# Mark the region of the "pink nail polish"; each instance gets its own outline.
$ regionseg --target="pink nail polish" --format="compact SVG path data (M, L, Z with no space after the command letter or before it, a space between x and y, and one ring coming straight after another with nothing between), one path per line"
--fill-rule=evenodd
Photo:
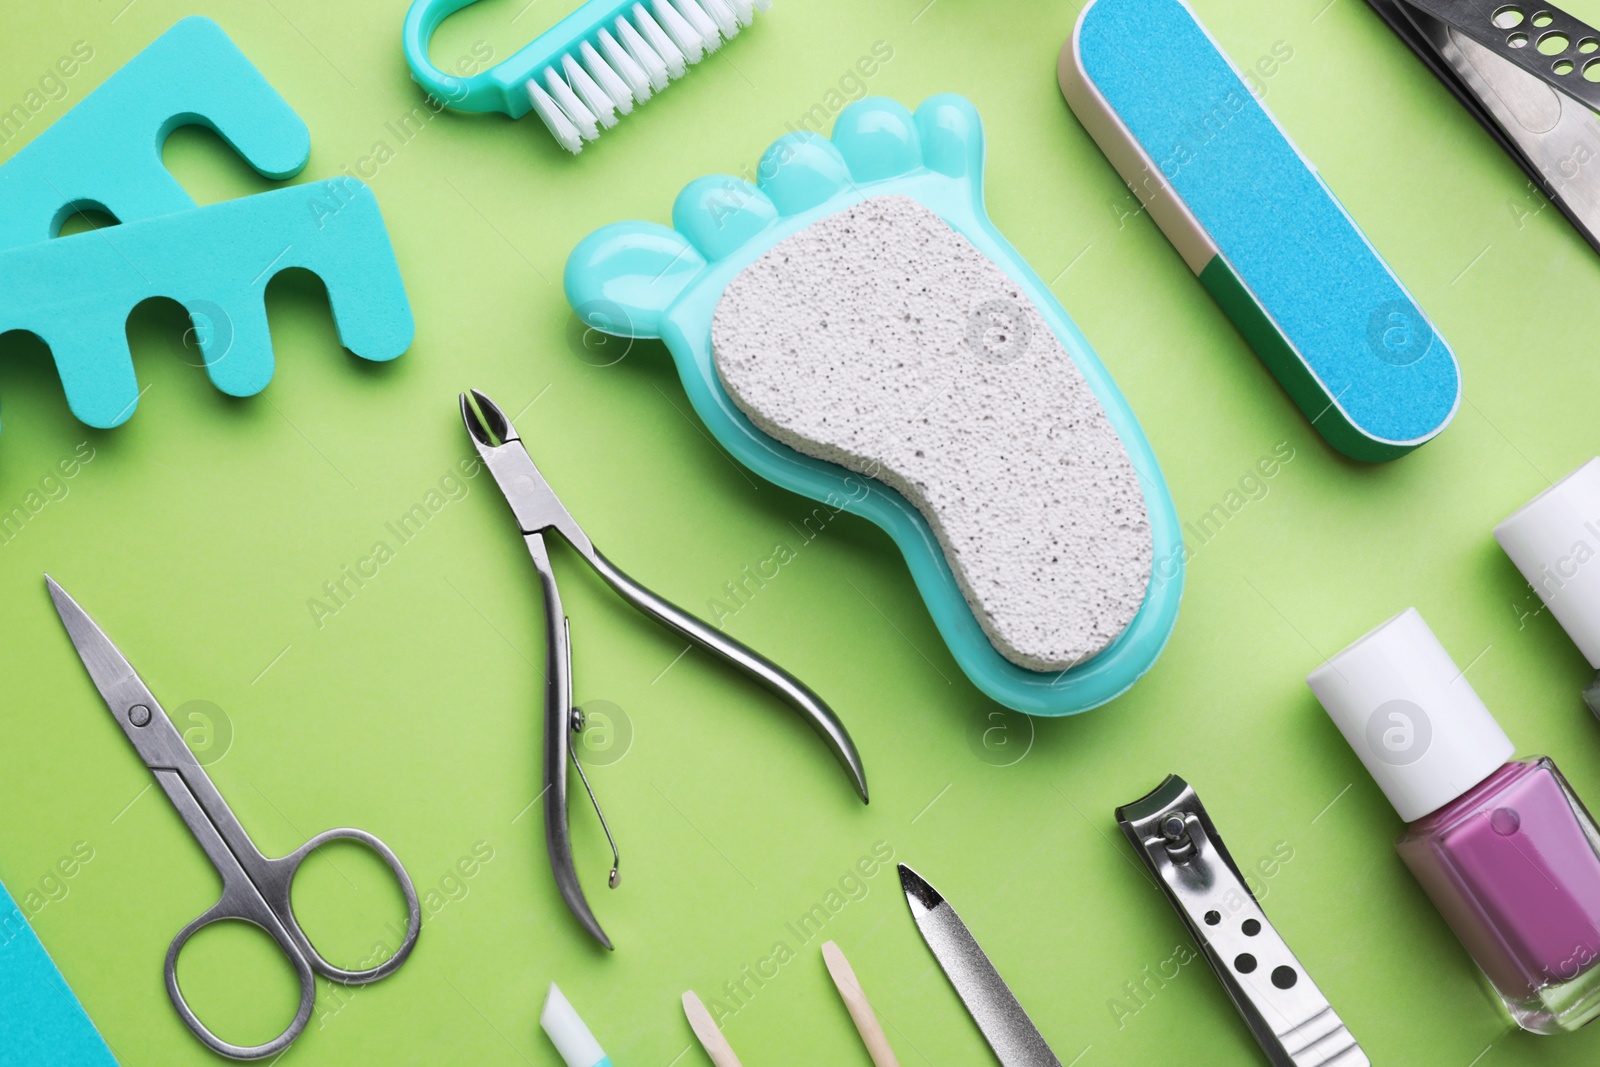
M1395 843L1398 853L1471 955L1518 1025L1537 1034L1576 1030L1600 1014L1600 832L1550 758L1512 759L1514 746L1416 610L1410 608L1349 646L1309 675L1308 684L1408 827Z

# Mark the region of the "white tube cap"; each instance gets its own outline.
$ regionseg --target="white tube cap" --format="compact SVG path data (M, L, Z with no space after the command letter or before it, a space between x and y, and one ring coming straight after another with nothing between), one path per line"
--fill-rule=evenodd
M540 1017L540 1024L568 1067L595 1067L600 1064L610 1064L607 1056L586 1025L556 984L551 983Z
M1534 499L1494 529L1495 538L1591 664L1600 671L1600 457L1586 463Z
M1307 676L1309 686L1403 820L1410 823L1458 798L1512 759L1514 746L1417 611L1412 607L1368 633Z

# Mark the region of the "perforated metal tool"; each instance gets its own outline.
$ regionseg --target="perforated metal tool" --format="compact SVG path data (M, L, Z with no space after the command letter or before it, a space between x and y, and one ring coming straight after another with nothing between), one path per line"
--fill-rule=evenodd
M1194 789L1179 776L1171 775L1149 795L1117 809L1116 816L1124 832L1190 930L1233 1001L1274 1067L1368 1067L1370 1061L1266 916L1227 849Z
M1596 250L1600 252L1600 116L1600 31L1547 2L1506 3L1502 0L1367 0L1370 5L1450 89Z

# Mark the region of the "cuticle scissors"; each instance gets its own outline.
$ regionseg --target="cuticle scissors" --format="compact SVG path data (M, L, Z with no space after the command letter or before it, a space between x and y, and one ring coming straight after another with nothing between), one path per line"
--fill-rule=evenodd
M421 930L421 911L413 882L394 853L376 836L354 828L325 830L286 856L268 859L257 848L156 699L121 652L70 596L47 574L48 590L71 640L94 683L123 730L216 869L224 885L220 901L180 930L172 941L163 964L165 984L176 1011L192 1032L213 1051L237 1059L259 1059L281 1051L298 1037L310 1019L315 1000L315 974L346 985L365 984L391 975L409 956ZM254 1046L235 1045L214 1035L190 1008L178 985L176 964L183 946L203 927L226 920L242 920L265 930L292 964L300 984L300 1004L290 1025L273 1040ZM378 855L392 870L405 897L409 913L406 934L395 952L376 966L360 971L345 970L324 960L299 925L290 899L294 878L304 860L320 846L336 840L358 841Z

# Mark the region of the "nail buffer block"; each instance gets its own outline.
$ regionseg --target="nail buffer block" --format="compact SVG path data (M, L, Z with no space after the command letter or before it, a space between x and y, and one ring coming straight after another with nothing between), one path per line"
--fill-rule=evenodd
M1437 435L1451 420L1461 400L1459 370L1450 348L1308 162L1253 93L1183 0L1093 0L1084 9L1057 69L1062 91L1075 113L1188 264L1317 430L1339 451L1366 462L1395 459Z

